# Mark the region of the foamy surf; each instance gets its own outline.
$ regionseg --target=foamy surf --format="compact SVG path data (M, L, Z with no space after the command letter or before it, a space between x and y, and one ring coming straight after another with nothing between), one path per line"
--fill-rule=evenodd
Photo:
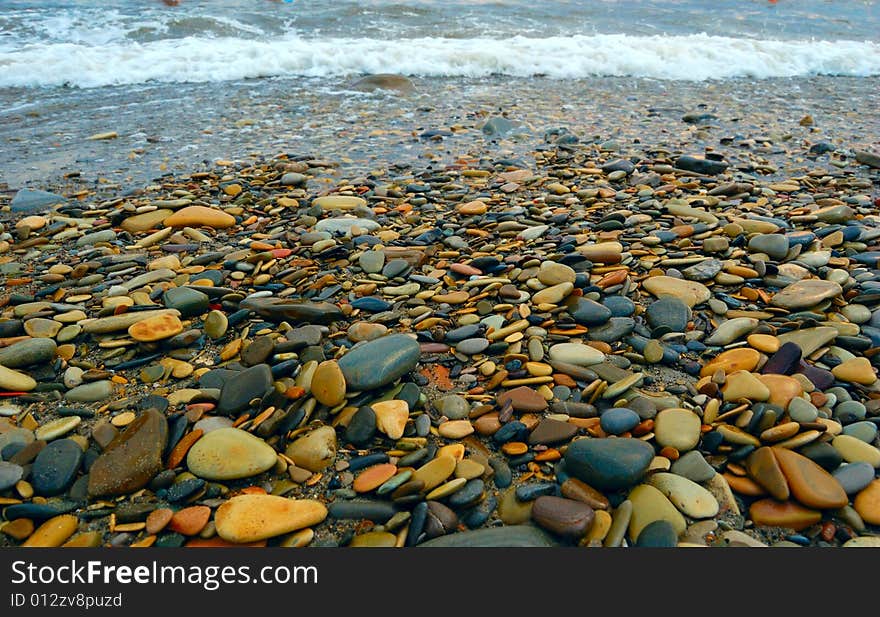
M0 87L41 87L66 85L85 88L154 82L210 82L271 77L338 77L383 72L425 77L544 76L566 80L596 76L622 76L698 81L715 79L792 77L816 75L863 76L880 75L880 44L868 41L768 40L705 35L643 36L616 34L561 36L534 38L519 36L504 38L420 38L383 40L371 38L307 38L290 35L267 40L189 37L139 43L128 41L97 46L74 43L36 43L0 53Z

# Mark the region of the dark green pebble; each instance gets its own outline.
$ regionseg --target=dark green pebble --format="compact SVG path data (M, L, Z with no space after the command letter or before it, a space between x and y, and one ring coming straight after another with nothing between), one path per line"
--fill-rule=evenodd
M648 524L642 529L636 542L636 547L667 548L672 548L677 546L678 540L677 534L672 524L664 520L658 520Z

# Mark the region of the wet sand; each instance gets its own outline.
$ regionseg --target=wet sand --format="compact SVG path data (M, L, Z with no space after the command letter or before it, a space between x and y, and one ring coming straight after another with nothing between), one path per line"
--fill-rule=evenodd
M0 95L0 180L11 189L55 187L66 175L77 174L76 184L93 187L108 183L130 191L168 173L210 168L215 160L255 159L282 153L309 158L339 158L338 174L358 174L391 165L440 166L459 157L523 157L542 143L545 130L565 126L585 143L606 143L623 155L643 155L650 151L717 151L747 166L763 159L781 175L810 167L809 147L820 141L831 142L842 154L820 157L823 164L842 165L846 153L880 144L880 78L810 78L724 81L695 83L626 78L600 78L575 81L497 77L489 79L415 79L416 93L351 91L349 79L271 79L215 84L159 84L136 87L54 90L8 90ZM526 128L521 137L490 139L479 130L488 115L503 114ZM686 113L712 115L691 125L681 121ZM118 138L91 142L89 136L115 131ZM812 116L812 125L801 126L804 116ZM419 137L432 131L440 134L431 138ZM761 174L774 177L767 168Z

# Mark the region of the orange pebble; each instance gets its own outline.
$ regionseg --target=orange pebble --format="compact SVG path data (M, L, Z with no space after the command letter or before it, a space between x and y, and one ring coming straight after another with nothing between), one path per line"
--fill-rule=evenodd
M189 536L195 535L202 531L210 518L211 510L208 506L190 506L175 513L168 525L168 529Z
M552 448L537 454L534 460L538 462L551 462L556 461L561 459L561 453L557 450Z
M660 455L672 461L676 461L680 456L679 452L676 448L669 446L665 446L660 451Z
M502 447L502 452L509 456L518 456L524 454L528 451L528 445L522 442L506 442Z
M169 455L166 467L170 469L177 467L181 463L192 446L203 434L202 429L195 429L181 438L172 450Z

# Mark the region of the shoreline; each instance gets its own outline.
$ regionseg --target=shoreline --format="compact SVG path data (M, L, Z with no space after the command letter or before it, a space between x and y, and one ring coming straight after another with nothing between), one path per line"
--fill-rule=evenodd
M161 84L89 89L16 89L0 93L0 109L17 103L19 110L0 113L1 181L10 188L59 188L65 174L79 174L77 183L93 188L106 181L125 189L140 188L166 173L209 168L216 159L243 160L256 152L266 157L281 154L337 158L345 172L358 175L391 160L411 165L444 164L459 156L521 156L549 128L564 126L587 141L616 141L622 155L646 156L641 144L660 144L676 153L686 146L733 154L739 141L771 141L760 153L783 173L791 155L803 156L815 141L829 141L844 152L877 147L880 130L880 78L827 77L689 82L625 78L573 80L498 77L487 79L412 79L417 89L412 93L385 91L366 93L349 90L352 79L269 79L200 84ZM525 126L528 132L520 138L489 139L479 131L485 116L500 113ZM712 114L696 124L681 122L684 114ZM88 141L91 135L115 132L115 139ZM809 114L815 123L803 128L798 122ZM439 137L420 138L426 131L440 131Z

